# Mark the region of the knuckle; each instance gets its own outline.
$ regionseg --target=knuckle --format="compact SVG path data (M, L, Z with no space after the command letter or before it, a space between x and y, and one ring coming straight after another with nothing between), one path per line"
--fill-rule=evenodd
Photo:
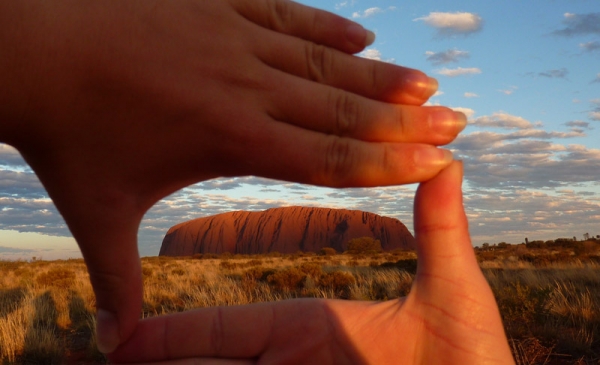
M268 10L269 27L274 30L281 32L285 32L290 26L292 22L293 14L293 7L291 1L285 0L267 0L266 2Z
M336 136L330 136L327 141L325 156L321 172L320 183L324 185L333 186L343 186L347 184L356 162L354 156L352 147L350 141Z
M333 69L333 57L331 50L326 47L312 43L306 43L305 52L307 72L307 76L310 80L318 82L323 82L329 79Z
M330 105L334 105L330 109L335 113L333 117L334 123L335 133L340 136L353 136L356 134L359 122L361 111L358 102L354 96L344 92L340 93L339 91L332 91L330 98Z

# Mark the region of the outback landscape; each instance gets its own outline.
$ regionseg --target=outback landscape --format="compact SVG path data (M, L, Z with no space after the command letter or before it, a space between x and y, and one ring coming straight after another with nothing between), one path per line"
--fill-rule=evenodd
M142 259L145 290L143 316L148 317L200 307L222 305L234 305L301 297L338 298L349 300L389 300L408 294L417 266L416 254L412 250L398 249L383 253L380 241L367 237L348 241L348 249L343 254L330 247L314 252L298 252L291 254L272 252L260 255L214 254L197 254L186 257L147 257ZM534 241L521 244L497 243L474 248L483 271L496 296L509 340L517 364L599 364L600 357L600 240L573 241L569 238L547 241ZM94 327L94 298L83 260L47 261L0 261L0 357L3 364L62 364L105 363L103 356L95 350Z

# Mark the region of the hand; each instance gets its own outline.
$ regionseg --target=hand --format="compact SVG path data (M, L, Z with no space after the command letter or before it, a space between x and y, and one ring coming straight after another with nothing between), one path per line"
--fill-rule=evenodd
M363 28L343 18L284 0L143 1L123 0L82 1L74 0L25 0L0 4L0 50L4 51L0 61L0 141L15 145L39 177L80 245L98 301L98 341L103 352L109 352L132 333L140 313L142 293L141 272L136 242L138 226L145 212L159 199L189 184L220 176L254 175L327 186L367 186L416 182L431 178L452 161L449 152L433 147L451 142L466 123L464 116L442 107L421 107L438 85L421 72L351 56L365 47L370 36Z
M227 307L207 308L142 320L130 339L110 357L115 362L157 362L187 364L417 364L514 364L494 297L478 266L468 232L468 225L462 204L461 188L462 165L456 162L430 181L420 184L415 201L415 227L418 250L418 269L410 294L405 298L383 302L364 302L333 300L305 299Z

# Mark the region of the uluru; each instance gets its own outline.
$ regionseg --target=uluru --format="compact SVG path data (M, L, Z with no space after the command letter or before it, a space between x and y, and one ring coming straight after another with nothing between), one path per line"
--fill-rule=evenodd
M362 237L371 237L380 241L384 251L396 249L415 249L415 239L403 223L396 219L357 210L336 209L292 206L292 207L272 208L262 212L236 211L195 219L178 224L170 228L163 240L159 255L164 256L190 256L196 254L212 253L217 254L227 252L235 254L258 254L271 252L294 253L299 251L316 252L325 247L331 247L340 252L346 251L349 240Z

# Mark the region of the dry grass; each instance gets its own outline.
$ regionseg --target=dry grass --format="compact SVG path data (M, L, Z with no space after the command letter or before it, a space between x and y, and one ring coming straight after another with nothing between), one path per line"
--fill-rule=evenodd
M226 255L218 258L208 255L191 258L144 258L142 262L145 287L143 317L215 305L234 305L301 297L338 298L353 300L385 300L408 295L416 269L416 255L411 252L384 253L371 255L342 255L329 253L323 254L266 255L258 257ZM487 255L481 266L496 296L517 364L598 364L600 357L600 265L593 260L572 259L567 262L543 261L542 267L536 267L532 260L522 260L509 255ZM0 262L0 358L3 363L102 363L105 359L95 350L94 327L94 297L82 260L49 262Z

